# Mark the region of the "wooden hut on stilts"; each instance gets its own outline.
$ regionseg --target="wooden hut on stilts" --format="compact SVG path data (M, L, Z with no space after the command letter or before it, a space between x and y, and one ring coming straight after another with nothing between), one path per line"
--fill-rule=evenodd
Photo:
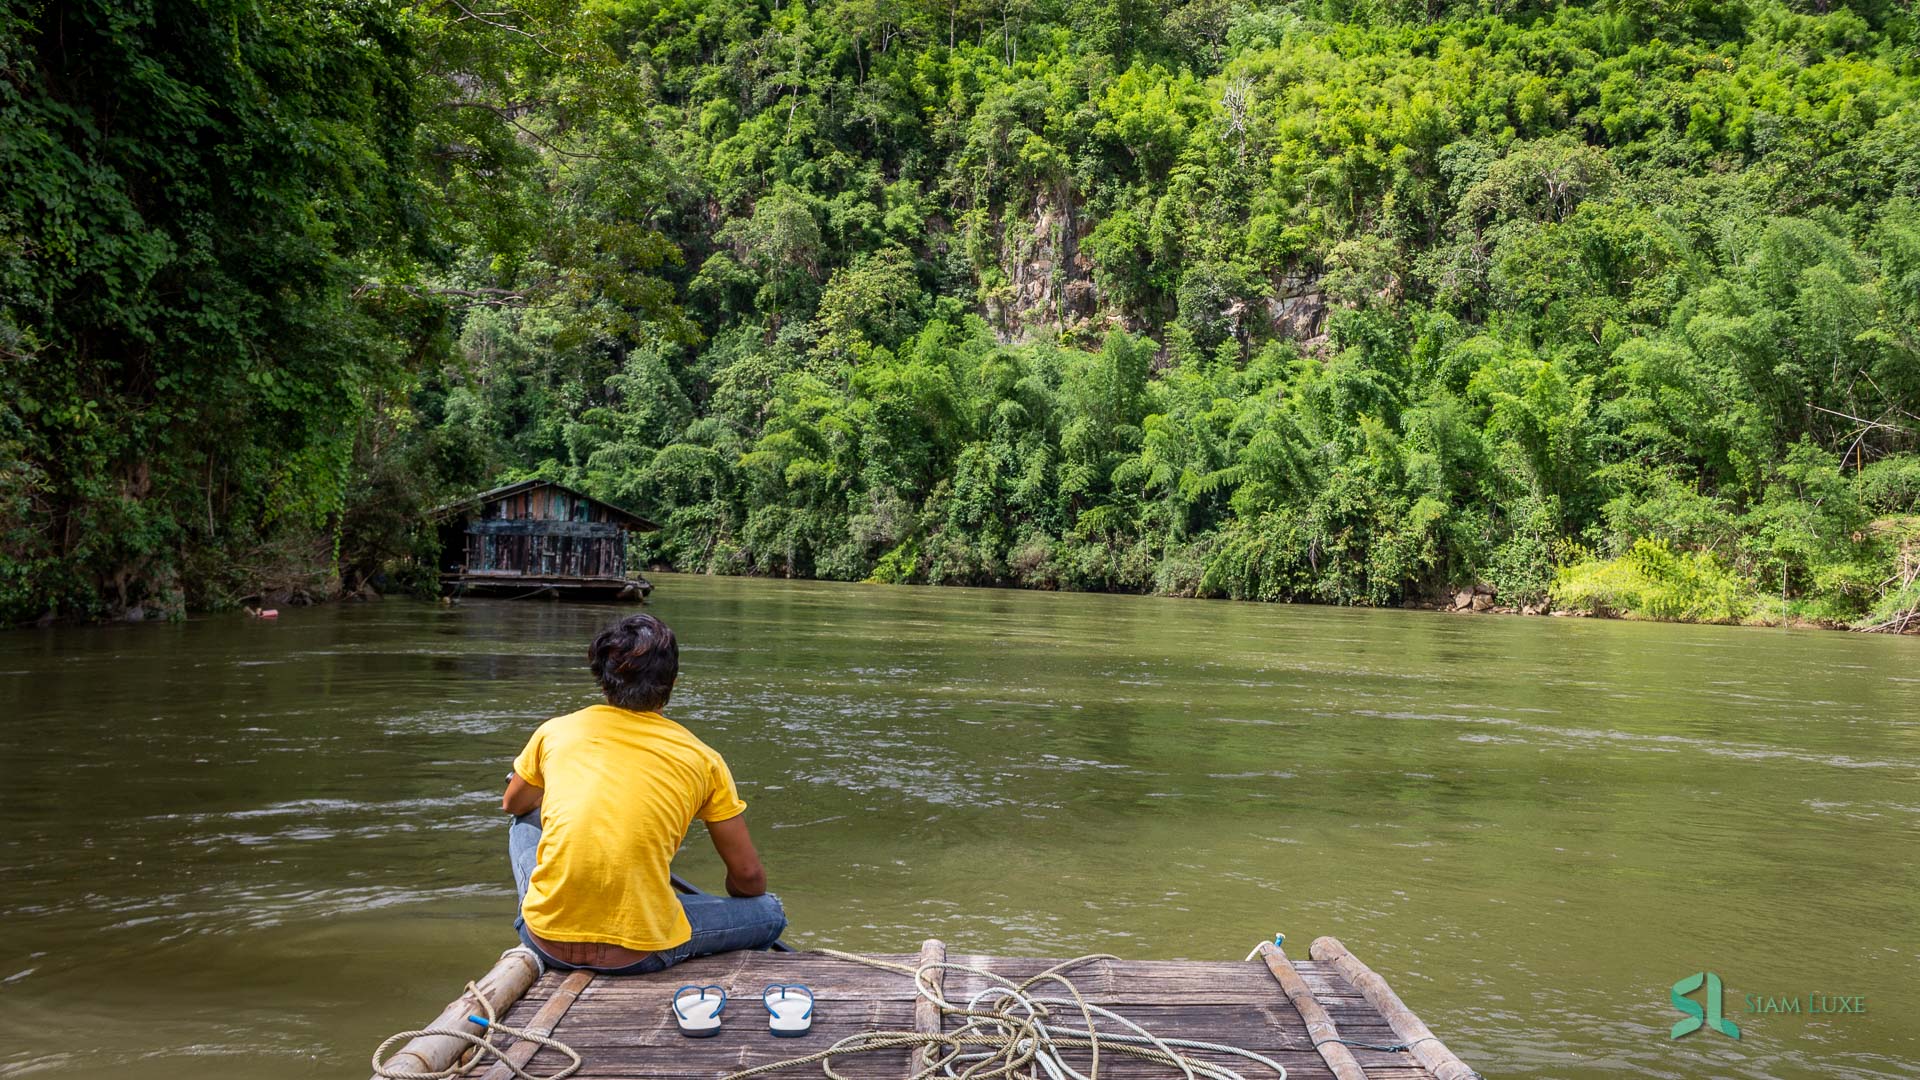
M446 593L582 599L644 599L653 585L629 564L628 535L658 530L656 523L552 481L527 480L482 492L437 508L432 513L440 531L442 588Z

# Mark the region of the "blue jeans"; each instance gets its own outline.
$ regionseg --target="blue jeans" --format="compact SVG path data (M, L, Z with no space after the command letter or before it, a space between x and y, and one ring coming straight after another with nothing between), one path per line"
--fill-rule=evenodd
M705 895L677 895L693 931L689 941L673 948L656 951L645 959L624 967L602 970L608 974L645 974L657 972L694 957L736 950L764 949L780 938L788 922L778 897L770 893L748 899ZM537 860L537 848L541 833L540 809L513 818L509 830L508 851L519 904L523 904ZM553 959L533 941L522 918L516 918L515 927L523 943L535 952L549 968L569 969L574 966Z

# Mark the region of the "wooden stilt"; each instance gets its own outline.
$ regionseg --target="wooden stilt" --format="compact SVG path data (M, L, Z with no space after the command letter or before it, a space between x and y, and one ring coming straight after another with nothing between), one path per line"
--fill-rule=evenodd
M496 1016L504 1017L512 1005L522 997L538 976L538 963L531 952L522 946L505 951L494 966L474 985L493 1007ZM425 1035L411 1040L383 1064L391 1070L430 1072L446 1069L471 1047L468 1042L448 1036ZM478 1036L482 1029L465 1018L485 1010L465 993L450 1004L422 1030L461 1030Z
M938 1006L926 996L916 997L913 1030L920 1034L940 1034L943 1029L943 1017ZM947 950L943 942L935 938L928 938L923 943L917 966L944 963ZM917 1053L919 1068L925 1068L939 1057L939 1048L925 1045ZM930 984L944 996L944 969L936 969L925 978Z
M574 970L562 983L522 1029L534 1034L550 1036L571 1007L595 976L593 971ZM505 1062L510 1061L516 1066L524 1068L541 1047L529 1040L518 1040L504 1052L505 1061L496 1060L480 1080L512 1080L514 1073Z
M1263 942L1258 949L1260 956L1304 1021L1315 1048L1337 1080L1367 1080L1366 1074L1348 1048L1342 1043L1336 1026L1281 948L1272 942Z
M1474 1080L1478 1075L1441 1042L1420 1018L1409 1009L1385 981L1355 957L1335 938L1329 936L1316 939L1309 948L1313 960L1331 965L1345 977L1386 1020L1400 1041L1407 1044L1409 1052L1439 1080Z

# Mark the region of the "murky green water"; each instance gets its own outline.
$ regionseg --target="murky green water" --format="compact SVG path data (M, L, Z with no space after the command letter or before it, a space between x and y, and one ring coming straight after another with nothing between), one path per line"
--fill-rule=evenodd
M1862 636L1079 596L665 577L653 605L684 641L682 688L671 711L729 756L799 944L910 951L928 934L979 951L1239 959L1262 936L1338 934L1488 1077L1920 1076L1920 642ZM619 608L508 601L441 607L396 601L290 612L275 625L235 619L0 635L0 1075L189 1077L364 1076L366 1055L385 1032L423 1022L508 944L512 901L496 799L509 760L538 721L591 699L581 647ZM1668 985L1703 968L1722 975L1742 1041L1705 1031L1673 1043ZM1812 993L1865 995L1865 1016L1746 1015L1745 996ZM699 882L717 884L718 862L698 835L680 865Z

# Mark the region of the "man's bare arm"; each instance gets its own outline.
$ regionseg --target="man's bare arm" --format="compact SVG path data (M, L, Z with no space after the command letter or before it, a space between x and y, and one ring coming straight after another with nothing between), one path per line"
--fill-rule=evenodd
M518 816L527 813L540 806L544 795L544 791L523 779L516 773L512 773L502 800L502 808L508 814Z
M766 873L751 839L743 814L725 820L708 822L708 830L717 851L727 866L726 887L728 894L735 897L755 897L766 893Z

